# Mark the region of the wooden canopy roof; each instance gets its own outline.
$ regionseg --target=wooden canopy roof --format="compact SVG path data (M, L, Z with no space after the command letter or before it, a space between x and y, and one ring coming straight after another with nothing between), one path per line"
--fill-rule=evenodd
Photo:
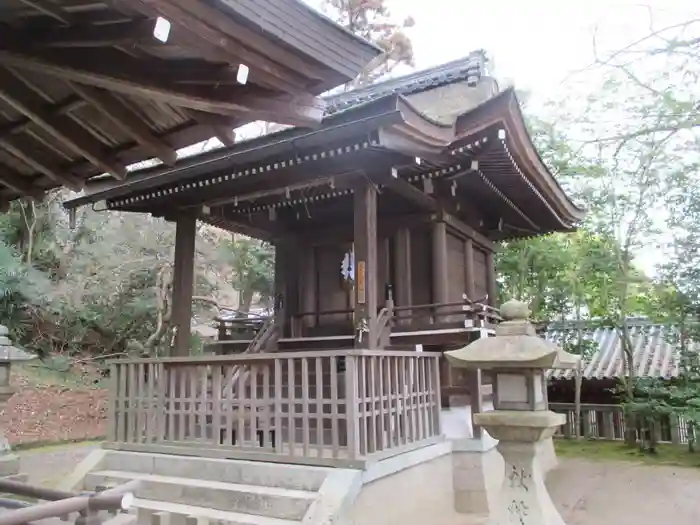
M296 0L3 0L0 8L0 203L22 195L40 199L46 189L63 186L79 191L88 178L107 172L115 179L125 179L128 165L153 157L172 167L177 164L176 149L216 136L227 146L233 146L233 129L248 121L261 120L304 126L317 125L322 119L325 104L317 95L356 76L380 50Z
M312 216L316 222L337 222L351 216L352 180L359 175L372 177L379 186L388 190L380 197L399 213L449 208L456 216L465 218L475 211L480 218L475 225L491 239L523 236L570 229L583 215L562 190L539 157L528 137L514 91L508 89L460 117L452 126L436 122L414 109L397 88L384 95L375 87L376 97L362 97L360 103L332 112L315 132L293 128L180 161L174 168L157 167L131 175L127 181L98 189L94 194L65 203L68 208L104 200L107 209L152 213L168 217L185 209L216 225L262 237L285 235L285 229L307 227ZM427 181L436 189L431 195L424 191Z

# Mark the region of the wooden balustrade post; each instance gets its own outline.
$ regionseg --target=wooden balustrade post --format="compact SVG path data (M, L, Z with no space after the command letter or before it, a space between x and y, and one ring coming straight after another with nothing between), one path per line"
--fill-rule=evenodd
M359 455L359 428L358 407L359 403L358 378L358 371L357 360L363 358L356 356L345 356L345 395L347 444L348 453L350 459L358 459Z
M107 440L111 442L117 442L117 417L119 417L119 411L118 400L119 394L118 389L119 385L118 378L118 364L110 364L109 391L108 420Z

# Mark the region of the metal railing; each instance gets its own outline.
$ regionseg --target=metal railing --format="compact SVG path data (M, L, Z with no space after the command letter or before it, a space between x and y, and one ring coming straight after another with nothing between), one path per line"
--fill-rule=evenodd
M19 525L49 518L58 518L64 521L68 521L72 514L78 513L76 520L76 525L99 525L102 521L102 511L115 512L128 510L134 503L133 491L139 486L139 481L131 481L119 486L102 491L83 493L75 493L40 487L5 479L0 479L0 493L10 494L24 498L30 498L44 501L34 504L26 501L4 498L0 499L0 508L11 509L0 513L0 525Z

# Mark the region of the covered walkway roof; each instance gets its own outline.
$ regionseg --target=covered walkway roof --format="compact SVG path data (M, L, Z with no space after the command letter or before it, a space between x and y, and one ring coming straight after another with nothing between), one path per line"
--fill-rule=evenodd
M216 136L226 145L234 144L232 129L252 120L263 120L301 126L316 126L322 119L325 103L317 95L356 76L381 50L353 35L298 0L115 0L94 2L86 0L5 0L0 3L0 204L21 196L41 198L45 190L63 186L79 191L90 177L105 173L118 180L126 178L127 165L155 157L171 167L177 164L176 149Z

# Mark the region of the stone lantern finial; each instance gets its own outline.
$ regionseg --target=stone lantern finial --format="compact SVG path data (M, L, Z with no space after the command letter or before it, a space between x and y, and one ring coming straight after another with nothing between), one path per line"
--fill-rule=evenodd
M500 313L502 318L507 321L527 321L531 313L526 303L513 299L511 299L503 304L500 309Z

